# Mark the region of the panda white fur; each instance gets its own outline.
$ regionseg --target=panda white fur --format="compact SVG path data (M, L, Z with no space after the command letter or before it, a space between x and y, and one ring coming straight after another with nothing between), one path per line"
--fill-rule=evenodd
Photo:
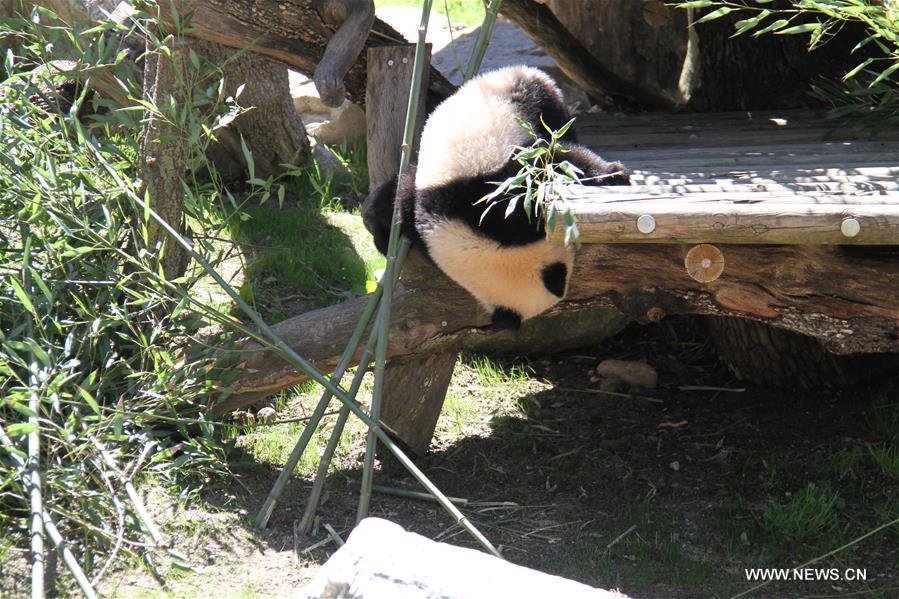
M401 203L402 231L417 249L478 300L491 315L494 327L518 329L522 321L537 315L558 302L565 294L573 263L573 249L546 239L544 222L529 219L521 206L506 218L504 205L492 210L481 220L486 204L474 203L496 189L496 183L516 174L521 166L511 158L517 146L529 146L534 140L517 120L528 122L536 133L546 135L541 119L555 131L570 120L560 90L548 75L532 67L512 66L482 74L463 85L431 113L422 132L417 167L411 167L401 181L389 183L374 191L365 202L364 218L379 250L386 254L394 197ZM568 151L563 157L584 171L584 182L595 185L628 184L628 175L620 163L608 163L588 149L576 144L571 128L562 141Z

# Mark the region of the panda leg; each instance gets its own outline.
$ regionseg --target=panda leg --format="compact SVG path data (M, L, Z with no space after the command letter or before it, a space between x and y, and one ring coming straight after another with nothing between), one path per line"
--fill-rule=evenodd
M513 309L502 307L496 307L493 311L491 319L491 329L496 330L511 330L516 331L520 329L522 321L520 314Z

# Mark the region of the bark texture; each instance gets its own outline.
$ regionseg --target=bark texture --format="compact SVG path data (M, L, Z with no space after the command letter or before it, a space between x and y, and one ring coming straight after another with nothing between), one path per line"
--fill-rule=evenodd
M706 285L691 278L683 265L688 245L597 244L583 246L578 254L567 298L543 316L526 323L526 327L540 327L543 320L552 331L553 319L592 314L614 326L622 321L608 318L609 311L640 322L657 321L669 314L697 314L744 317L817 339L828 352L839 354L899 352L899 310L895 298L899 283L899 260L876 249L826 246L720 246L728 265L726 275ZM401 280L394 297L389 350L389 358L432 352L451 344L493 335L484 329L490 320L471 296L434 268L419 277ZM324 371L332 370L368 298L360 298L294 317L276 325L274 329L285 342ZM242 362L244 373L232 387L235 393L212 408L217 414L237 408L303 380L307 377L249 342ZM563 337L567 332L556 321L555 327Z
M171 5L176 5L182 14L192 13L190 36L235 48L249 48L252 52L283 63L308 76L312 77L336 28L326 23L315 9L313 0L161 0L159 4L163 17L170 15ZM361 106L365 104L366 60L364 51L347 73L344 82L349 98ZM366 46L403 43L407 41L401 34L382 21L375 19ZM431 68L428 100L431 105L449 95L455 88L436 69Z
M844 356L836 356L825 351L820 342L814 338L771 327L763 323L739 318L709 317L710 333L721 358L739 379L762 385L797 387L807 389L825 386L840 386L850 381L849 370L857 360Z
M310 155L310 147L304 126L294 107L290 94L287 68L282 64L248 52L240 54L233 49L214 43L202 43L199 49L209 60L223 69L225 94L235 95L240 86L244 86L237 102L247 110L224 129L217 132L218 143L210 148L209 155L226 181L245 179L248 173L240 142L242 137L253 157L256 176L263 179L282 171L282 164L303 164Z
M186 137L178 128L172 115L158 113L147 109L142 133L139 161L146 198L159 216L177 230L181 232L183 223L183 195L181 186L187 153ZM152 53L148 43L148 57L145 61L144 82L144 96L147 101L163 110L173 104L182 108L185 100L183 87L177 82L182 81L187 61L185 49L174 43L169 54ZM149 233L147 249L159 257L166 277L172 279L184 274L189 258L184 249L170 240L164 230L154 220L147 220Z

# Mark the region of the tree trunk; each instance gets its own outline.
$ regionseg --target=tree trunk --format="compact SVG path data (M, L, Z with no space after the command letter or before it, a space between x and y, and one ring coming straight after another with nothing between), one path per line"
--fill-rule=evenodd
M695 84L691 91L690 108L699 111L722 111L820 106L820 102L809 95L810 84L823 77L837 79L864 58L858 52L852 53L853 47L864 38L863 28L853 23L847 24L822 47L808 52L808 35L778 35L766 34L756 37L749 34L734 36L734 22L746 18L746 13L735 13L713 21L695 26L698 37L698 49ZM696 13L697 19L712 9L705 9ZM780 0L775 6L789 6L790 2Z
M804 35L733 36L735 22L746 17L746 13L737 13L689 28L689 12L655 0L505 0L501 11L520 26L556 60L569 77L597 99L608 96L648 109L684 107L699 111L721 111L795 107L816 105L808 93L810 82L823 76L838 77L861 60L857 54L850 54L852 47L862 39L861 28L853 24L847 25L823 47L811 53L807 51L808 37ZM717 7L711 7L693 12L693 21ZM779 0L778 6L788 6L787 0Z
M145 110L145 123L141 138L139 162L146 198L159 216L176 230L181 232L183 221L183 195L181 186L187 152L186 137L173 123L177 122L174 116L166 111L171 104L181 109L185 103L184 90L179 82L183 82L187 62L185 50L176 39L168 54L154 52L148 42L144 76L144 99L160 109L164 114L149 110ZM159 225L151 218L145 223L149 231L147 249L161 261L163 271L169 280L184 275L188 261L187 253L181 246L173 242Z
M566 29L571 32L589 54L622 79L660 98L667 98L672 106L682 105L687 102L680 84L688 49L687 12L668 6L661 0L611 0L593 1L547 0L546 5Z
M209 148L208 154L225 181L246 180L249 174L241 146L241 137L252 155L255 177L264 179L283 170L282 164L304 164L309 157L310 147L304 126L295 109L290 94L287 68L282 64L248 52L241 54L230 48L212 42L200 44L199 52L223 70L225 94L235 96L239 87L244 86L236 102L247 110L217 134L218 142Z

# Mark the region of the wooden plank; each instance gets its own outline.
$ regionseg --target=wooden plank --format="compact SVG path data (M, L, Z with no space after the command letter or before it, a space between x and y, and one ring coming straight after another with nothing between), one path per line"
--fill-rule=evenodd
M675 193L667 198L625 202L593 202L582 199L569 202L569 206L577 219L581 243L690 243L852 245L899 245L899 204L795 204L790 196L758 203L713 202L709 203L684 203ZM844 219L855 219L860 228L854 237L840 232ZM652 216L653 225L642 232L638 228L638 218L648 219L646 215ZM558 225L552 237L561 239L565 230Z
M414 59L415 44L372 47L368 49L367 59L368 69L366 94L367 156L370 184L370 189L375 189L395 176L399 170L400 153ZM425 116L425 94L420 94L418 101L418 119L413 147L417 147ZM427 89L428 79L426 70L423 74L422 89ZM430 61L430 44L427 44L425 59Z
M776 183L742 184L723 181L718 183L682 184L678 185L658 184L626 186L592 187L572 186L567 196L572 201L576 199L600 204L614 202L676 201L688 203L731 202L753 203L770 202L805 204L899 204L899 182L890 182L868 189L847 183L826 183L785 185Z
M667 182L683 183L688 182L694 183L730 181L741 183L759 183L776 182L790 184L796 182L838 181L856 184L866 182L896 181L899 177L899 166L888 167L872 166L855 167L848 171L841 168L786 168L767 171L742 167L736 168L721 167L717 168L693 168L683 167L651 170L633 169L632 181L653 184Z

